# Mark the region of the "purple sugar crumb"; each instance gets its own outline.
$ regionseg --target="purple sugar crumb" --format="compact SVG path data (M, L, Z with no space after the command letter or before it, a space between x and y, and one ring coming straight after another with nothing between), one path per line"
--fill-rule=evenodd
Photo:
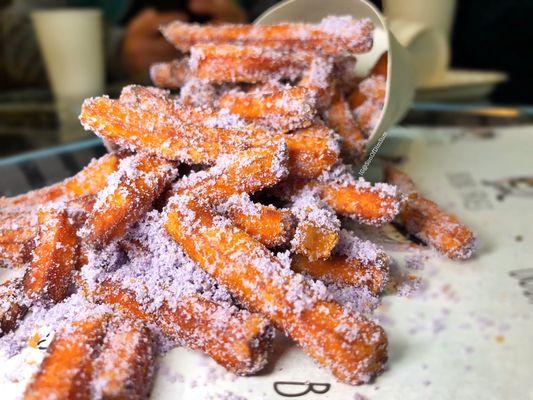
M438 334L446 329L446 322L444 318L435 318L432 322L432 331L434 335L438 335Z
M383 266L388 263L388 258L380 248L372 242L358 238L353 232L345 229L341 229L339 241L334 251L338 254L344 255L351 259L355 259L360 261L364 264L379 264Z
M428 258L420 254L414 254L412 255L408 255L405 259L407 269L408 268L414 270L423 270L425 267L425 262Z
M68 329L73 322L86 320L89 317L112 311L107 305L96 305L87 301L84 297L79 294L73 294L62 302L55 305L48 309L44 306L34 305L31 311L21 323L17 330L9 333L0 339L0 354L4 357L11 357L18 353L27 345L28 339L32 336L40 329L45 328L52 332L56 332L61 329Z
M208 396L208 400L246 400L248 399L242 396L241 396L229 391L226 391L212 395Z
M370 292L368 288L364 287L346 286L342 286L335 284L326 284L327 289L332 299L347 308L361 314L369 314L379 306L380 302L380 298Z
M403 281L398 283L397 288L396 287L398 296L413 297L420 296L426 290L426 285L423 279L418 277L407 276Z

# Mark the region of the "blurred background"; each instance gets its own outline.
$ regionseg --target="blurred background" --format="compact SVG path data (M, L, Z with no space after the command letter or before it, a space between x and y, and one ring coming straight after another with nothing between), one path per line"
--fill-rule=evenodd
M159 26L175 19L211 23L252 21L277 1L263 0L104 1L62 0L0 0L0 158L67 144L95 141L94 136L84 132L76 121L82 98L105 93L116 96L123 85L130 82L148 83L148 68L153 62L175 59L178 52L164 41L158 30ZM375 0L375 5L383 10L388 18L398 22L395 28L401 42L416 52L419 60L439 58L443 70L436 75L418 82L416 100L402 124L443 125L455 124L474 125L496 123L511 124L531 121L533 98L533 53L530 48L533 38L533 0ZM406 24L409 32L419 24L439 34L443 52L432 53L436 45L429 48L406 33Z

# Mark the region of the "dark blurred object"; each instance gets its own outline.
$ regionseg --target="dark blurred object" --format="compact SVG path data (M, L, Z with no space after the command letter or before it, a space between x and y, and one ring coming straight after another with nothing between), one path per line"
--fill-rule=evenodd
M500 85L492 95L491 100L498 103L533 104L533 52L530 47L533 40L533 0L470 0L457 2L457 12L452 41L452 65L456 67L467 68L500 70L508 73L510 78L508 82Z
M458 0L455 20L452 37L452 67L466 69L490 70L503 71L509 74L509 81L497 87L491 97L491 101L495 103L516 104L533 104L533 52L530 47L533 40L533 0ZM381 7L381 0L371 0L376 6Z

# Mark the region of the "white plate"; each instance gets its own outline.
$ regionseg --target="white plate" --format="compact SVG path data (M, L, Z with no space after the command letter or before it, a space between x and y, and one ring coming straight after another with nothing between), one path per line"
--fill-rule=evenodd
M469 99L477 99L487 97L497 85L508 80L507 74L501 72L491 71L461 70L448 70L440 81L425 85L416 89L416 101L455 101Z

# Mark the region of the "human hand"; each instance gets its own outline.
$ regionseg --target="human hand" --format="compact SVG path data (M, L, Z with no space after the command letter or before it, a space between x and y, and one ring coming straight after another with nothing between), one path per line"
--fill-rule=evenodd
M187 14L176 12L160 12L150 8L142 11L130 21L127 27L121 51L121 58L123 65L125 71L129 77L135 77L147 74L151 64L155 62L169 61L177 57L179 53L176 49L163 38L159 31L160 26L175 20L187 20Z
M233 0L188 0L188 9L194 14L210 16L213 19L209 22L246 22L246 12Z

